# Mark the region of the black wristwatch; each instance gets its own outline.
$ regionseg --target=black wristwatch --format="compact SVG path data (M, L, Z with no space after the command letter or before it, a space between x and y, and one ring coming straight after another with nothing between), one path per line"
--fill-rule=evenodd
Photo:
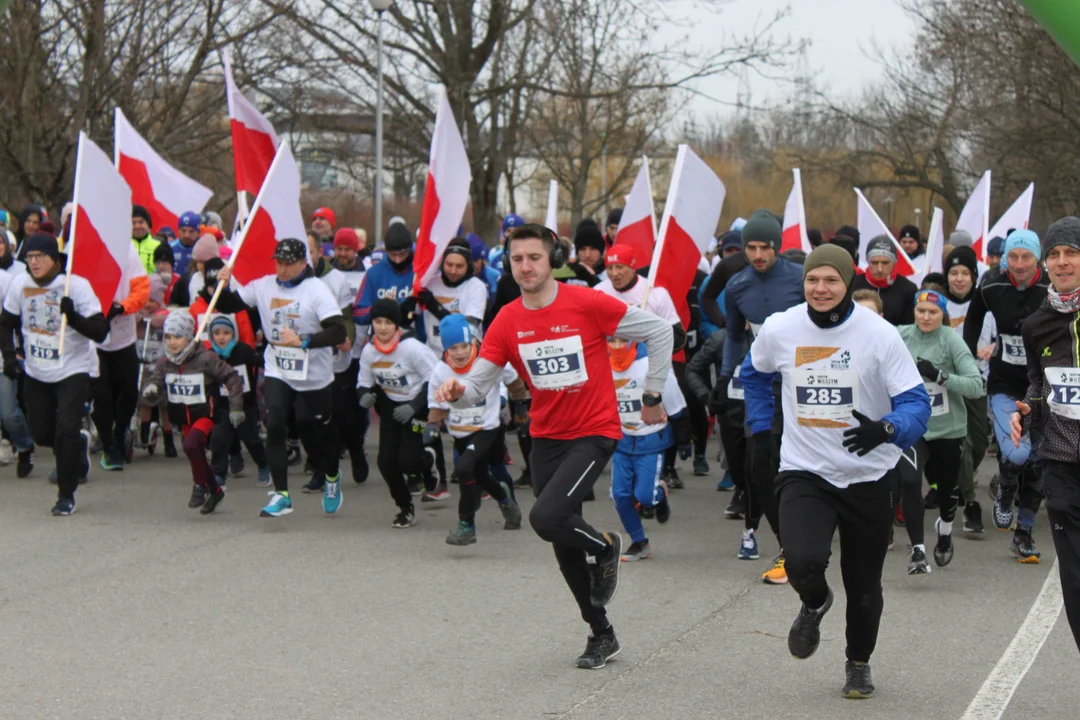
M886 421L882 424L888 436L889 440L893 439L895 432L895 426L890 422Z
M653 407L661 404L662 400L661 395L657 393L648 392L643 394L642 399L642 404L647 407Z

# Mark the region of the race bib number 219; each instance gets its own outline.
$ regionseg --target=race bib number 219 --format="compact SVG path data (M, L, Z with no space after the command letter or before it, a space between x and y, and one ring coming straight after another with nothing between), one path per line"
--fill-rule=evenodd
M583 354L583 346L580 336L575 336L519 345L519 352L533 385L538 389L559 390L586 382L588 377Z

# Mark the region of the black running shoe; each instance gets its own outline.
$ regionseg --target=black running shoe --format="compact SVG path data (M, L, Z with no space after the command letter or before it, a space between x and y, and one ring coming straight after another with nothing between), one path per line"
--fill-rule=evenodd
M33 449L18 453L16 472L18 478L27 478L32 471L34 466L33 461L34 458Z
M206 500L207 493L206 488L200 485L193 485L193 488L191 496L189 500L188 507L192 509L202 507Z
M935 526L937 530L938 539L934 551L934 555L935 563L940 567L945 567L952 561L954 552L951 534L942 534L940 528L941 521L940 517L936 522Z
M924 498L924 509L937 509L939 505L937 489L935 487L931 487Z
M970 533L983 533L985 530L982 518L981 507L977 501L971 501L966 504L963 513L964 518L963 523L963 531Z
M609 604L614 597L618 588L620 559L622 554L623 542L621 535L616 532L604 533L604 537L608 542L608 546L595 556L595 564L590 566L591 582L591 603L594 607L601 608Z
M527 468L518 479L514 481L514 488L532 488L532 484L530 472Z
M200 513L204 515L212 513L220 502L225 498L225 491L220 491L217 493L208 493L205 501L200 509Z
M848 660L845 666L846 682L842 692L843 697L849 699L867 699L871 697L874 691L874 686L872 682L869 663Z
M166 458L176 458L178 454L175 446L173 434L170 432L166 433L163 431L163 437L164 453Z
M299 464L302 460L302 455L299 444L294 445L290 444L287 454L287 465L292 466Z
M676 468L672 467L668 472L668 476L666 479L668 486L671 489L684 489L685 485L681 479ZM661 480L665 479L662 476Z
M326 478L324 473L315 473L309 482L302 487L302 493L321 493L325 484Z
M244 458L242 454L238 454L230 457L230 473L234 476L238 476L244 471L245 463Z
M585 669L599 669L605 667L607 661L618 655L621 651L621 647L613 632L610 634L590 635L585 650L577 659L577 667Z
M741 488L736 488L731 502L724 512L725 517L729 519L742 520L746 511L746 497L744 492Z
M931 569L928 564L924 550L918 547L913 547L911 551L908 567L907 571L909 575L926 574L930 573Z
M789 632L788 641L789 650L794 658L801 659L806 659L813 655L820 643L820 622L833 604L833 593L830 587L824 606L816 610L810 609L803 604Z
M662 524L667 522L671 516L671 510L669 502L669 493L665 484L663 490L663 494L660 500L655 507L656 518L658 522Z

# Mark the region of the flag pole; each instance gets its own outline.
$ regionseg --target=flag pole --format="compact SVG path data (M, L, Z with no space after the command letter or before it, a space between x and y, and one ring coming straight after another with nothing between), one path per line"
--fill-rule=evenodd
M80 131L77 149L76 168L73 193L73 205L70 230L66 250L65 282L63 296L68 297L70 290L71 268L77 228L77 221L80 205L80 175L79 170L83 152L84 140L86 136L84 132ZM58 350L58 356L62 358L64 350L64 340L68 323L66 314L61 313L60 336Z
M685 156L688 146L682 143L678 148L677 155L671 178L671 182L665 204L664 210L655 244L642 302L640 307L645 308L650 291L654 283L666 236L675 200L675 184L679 180L682 168L685 162Z
M794 182L798 189L799 222L800 234L800 242L803 249L808 255L811 250L807 230L807 225L804 198L801 182L801 170L798 168L793 168Z
M853 188L858 197L873 216L876 221L885 231L885 233L892 243L894 248L897 252L899 257L901 257L907 262L910 267L914 269L914 264L906 252L896 239L887 225L882 221L880 217L865 197L859 188Z

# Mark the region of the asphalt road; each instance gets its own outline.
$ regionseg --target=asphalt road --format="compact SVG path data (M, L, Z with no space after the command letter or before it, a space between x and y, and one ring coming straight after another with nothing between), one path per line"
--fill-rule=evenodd
M551 718L610 720L621 718L961 719L1029 614L1055 559L1044 513L1035 528L1044 563L1020 566L1008 553L1009 535L991 530L977 539L958 536L953 565L921 577L907 577L903 530L886 563L883 628L872 664L877 693L870 701L842 700L844 603L837 568L829 573L838 593L817 654L806 662L793 660L786 649L786 633L799 607L794 591L758 581L776 547L764 537L759 561L736 560L741 523L721 517L730 494L715 491L716 476L687 479L688 488L673 494L673 519L667 526L647 525L655 557L623 567L622 586L609 610L624 650L605 670L586 671L573 667L587 636L548 547L529 530L504 531L495 505L487 502L478 515L479 544L462 549L442 542L456 520L456 500L421 509L414 529L391 529L394 508L378 473L362 487L346 481L343 509L333 518L323 515L319 496L294 493L295 513L277 520L257 517L266 492L255 487L254 469L229 481L228 498L207 518L185 507L190 489L186 463L142 456L122 474L96 470L78 496L78 513L64 520L47 515L54 498L45 457L29 479L15 480L13 467L0 469L0 719L124 719ZM1063 612L1001 716L1010 720L1075 720L1080 714L1080 660ZM588 506L587 517L604 529L619 527L603 478L601 500ZM992 458L981 469L983 488L991 471Z

